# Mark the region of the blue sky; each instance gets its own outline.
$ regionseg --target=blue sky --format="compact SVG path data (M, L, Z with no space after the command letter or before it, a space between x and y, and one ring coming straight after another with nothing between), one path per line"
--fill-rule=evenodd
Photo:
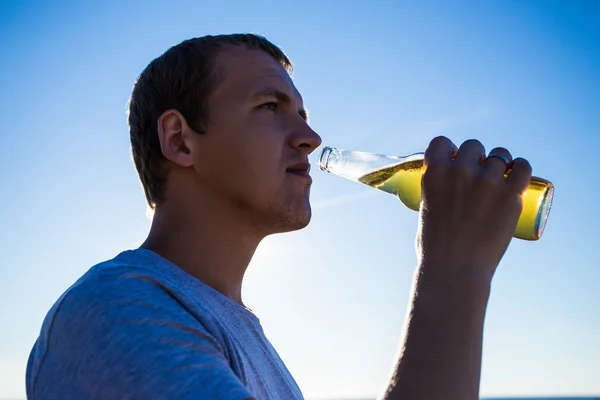
M0 321L0 398L24 397L25 362L47 311L62 292L90 267L144 241L149 225L144 197L130 157L125 111L132 85L144 66L170 46L190 37L219 33L250 32L262 34L283 48L295 64L295 81L311 114L311 125L323 138L323 145L397 155L422 151L433 136L446 135L458 144L471 137L481 140L488 150L500 144L531 161L535 174L554 182L557 194L544 237L538 242L513 241L496 275L486 321L481 394L486 395L531 395L600 394L600 290L598 184L600 162L600 1L441 1L416 2L319 1L294 2L105 1L1 2L0 29L4 55L0 59L0 173L2 205L0 212ZM377 396L383 389L396 357L415 262L414 241L417 217L392 196L313 169L313 221L305 230L268 238L260 246L247 274L244 301L258 314L270 338L308 398Z

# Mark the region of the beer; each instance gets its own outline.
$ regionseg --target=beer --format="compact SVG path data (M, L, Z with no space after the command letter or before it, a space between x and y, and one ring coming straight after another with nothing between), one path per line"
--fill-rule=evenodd
M421 179L425 171L422 152L406 157L389 156L362 152L340 150L327 147L322 151L319 163L321 169L352 180L362 183L397 196L402 203L410 209L418 211L421 203ZM517 225L514 237L527 240L537 240L542 236L550 210L553 198L554 188L552 183L542 178L532 177L529 186L523 194L523 209Z

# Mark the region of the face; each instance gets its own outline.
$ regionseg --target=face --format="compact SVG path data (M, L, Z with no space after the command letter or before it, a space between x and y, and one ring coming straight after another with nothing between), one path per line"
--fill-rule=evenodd
M321 139L308 125L302 99L285 69L265 52L238 47L221 52L217 59L217 69L220 73L220 80L209 100L209 121L204 135L197 135L194 158L194 162L198 183L203 189L212 191L220 201L227 202L243 215L253 227L257 227L267 234L301 229L308 224L311 214L309 194L312 181L308 172L308 155L321 144Z

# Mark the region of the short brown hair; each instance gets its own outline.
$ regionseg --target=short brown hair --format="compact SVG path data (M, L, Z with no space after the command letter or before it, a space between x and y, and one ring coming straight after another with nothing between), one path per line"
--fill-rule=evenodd
M215 63L218 53L233 46L243 46L247 48L265 51L291 73L292 69L291 62L282 50L261 36L250 34L230 34L226 35L207 36L186 40L172 47L148 65L136 81L129 103L128 120L133 159L140 178L149 206L153 209L164 201L164 193L168 172L166 165L166 159L162 153L157 130L157 121L161 114L170 109L176 109L184 116L190 127L199 133L204 133L209 114L208 101L211 93L219 82L215 68Z

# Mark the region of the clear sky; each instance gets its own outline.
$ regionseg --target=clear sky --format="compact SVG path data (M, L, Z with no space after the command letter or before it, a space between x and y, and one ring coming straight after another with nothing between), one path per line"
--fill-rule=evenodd
M400 155L421 151L435 135L446 135L458 144L471 137L481 140L488 150L499 144L532 162L534 174L553 181L556 187L555 200L544 237L539 242L513 241L496 275L486 321L481 394L486 395L600 394L600 278L598 188L600 165L600 1L507 0L503 1L213 1L113 1L3 1L0 11L0 118L0 246L0 397L25 397L24 376L26 361L45 314L59 296L89 267L141 243L149 228L145 200L131 159L125 111L132 84L145 65L168 48L186 38L218 33L251 32L265 35L283 48L295 64L295 81L311 114L311 125L323 138L323 144L349 149ZM247 274L244 302L258 314L270 338L308 398L376 396L382 391L396 356L416 258L414 248L417 214L383 192L318 171L313 155L313 222L303 231L270 237L261 244Z

